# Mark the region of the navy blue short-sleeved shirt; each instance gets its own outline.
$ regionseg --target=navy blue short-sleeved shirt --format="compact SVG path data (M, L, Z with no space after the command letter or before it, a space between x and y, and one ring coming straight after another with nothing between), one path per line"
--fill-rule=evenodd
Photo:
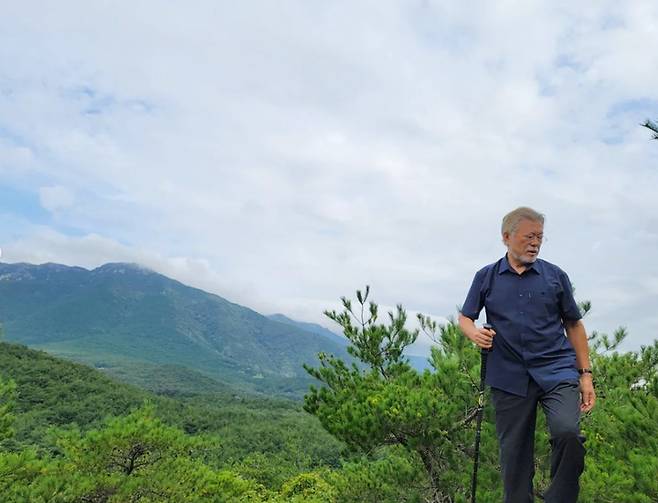
M496 262L486 266L477 272L461 310L463 315L476 321L483 307L486 311L487 322L493 325L496 335L493 341L493 349L488 356L486 381L489 386L521 396L526 396L530 376L546 391L563 382L578 382L575 352L565 334L564 321L577 321L582 317L572 292L572 287L567 274L554 264L538 259L521 274L512 269L506 256Z

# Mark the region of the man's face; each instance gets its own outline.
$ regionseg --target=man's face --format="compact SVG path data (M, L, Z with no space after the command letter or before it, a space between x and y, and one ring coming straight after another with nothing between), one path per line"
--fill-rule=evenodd
M517 261L523 264L530 264L536 261L543 239L543 224L540 222L536 222L526 219L522 219L513 233L504 233L503 238L508 250L509 255Z

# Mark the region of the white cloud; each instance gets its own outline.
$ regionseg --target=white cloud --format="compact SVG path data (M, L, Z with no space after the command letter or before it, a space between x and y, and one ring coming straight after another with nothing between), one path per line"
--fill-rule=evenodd
M3 247L3 262L26 262L38 264L53 262L92 269L109 262L137 263L188 285L227 297L232 301L260 309L266 313L270 304L259 298L257 291L250 289L247 283L232 283L231 278L221 278L207 261L200 259L191 259L186 257L166 256L156 250L131 247L108 238L95 234L78 237L71 237L43 227L35 227L27 237L12 242Z
M40 202L44 209L54 213L62 209L72 206L75 201L75 196L73 192L66 188L61 186L52 186L48 187L41 187L39 190L39 194Z
M4 139L0 137L0 175L5 175L14 172L20 173L30 169L34 162L34 156L31 150L25 146L12 144Z
M462 300L475 270L504 252L497 233L503 213L525 203L547 213L545 257L561 265L600 312L589 322L606 331L627 323L635 344L655 339L658 325L642 314L656 298L654 288L636 288L635 278L658 278L654 257L658 207L653 193L658 183L658 148L636 124L658 112L628 103L656 104L658 56L646 44L657 37L658 7L654 1L577 5L567 2L482 2L465 6L449 2L215 3L97 3L66 1L51 5L23 2L8 5L0 22L0 175L19 187L47 187L42 205L57 214L51 230L29 228L1 244L21 260L51 260L89 266L112 260L134 260L267 312L278 311L325 324L320 311L368 282L383 305L405 304L409 309L451 315Z

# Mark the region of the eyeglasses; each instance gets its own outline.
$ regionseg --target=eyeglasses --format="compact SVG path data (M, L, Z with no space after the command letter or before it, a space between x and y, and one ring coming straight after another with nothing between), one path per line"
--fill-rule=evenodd
M545 241L544 235L543 234L539 234L531 233L532 234L528 234L521 236L521 237L524 242L531 242L535 240L537 240L541 243Z

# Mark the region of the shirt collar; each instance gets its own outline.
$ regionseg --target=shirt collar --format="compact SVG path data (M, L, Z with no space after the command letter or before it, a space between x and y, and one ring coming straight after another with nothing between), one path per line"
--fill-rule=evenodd
M510 266L506 253L501 260L498 272L500 275L508 271L514 274L519 274ZM539 266L539 258L535 262L527 266L523 274L528 273L531 271L537 274L541 274L541 266Z

